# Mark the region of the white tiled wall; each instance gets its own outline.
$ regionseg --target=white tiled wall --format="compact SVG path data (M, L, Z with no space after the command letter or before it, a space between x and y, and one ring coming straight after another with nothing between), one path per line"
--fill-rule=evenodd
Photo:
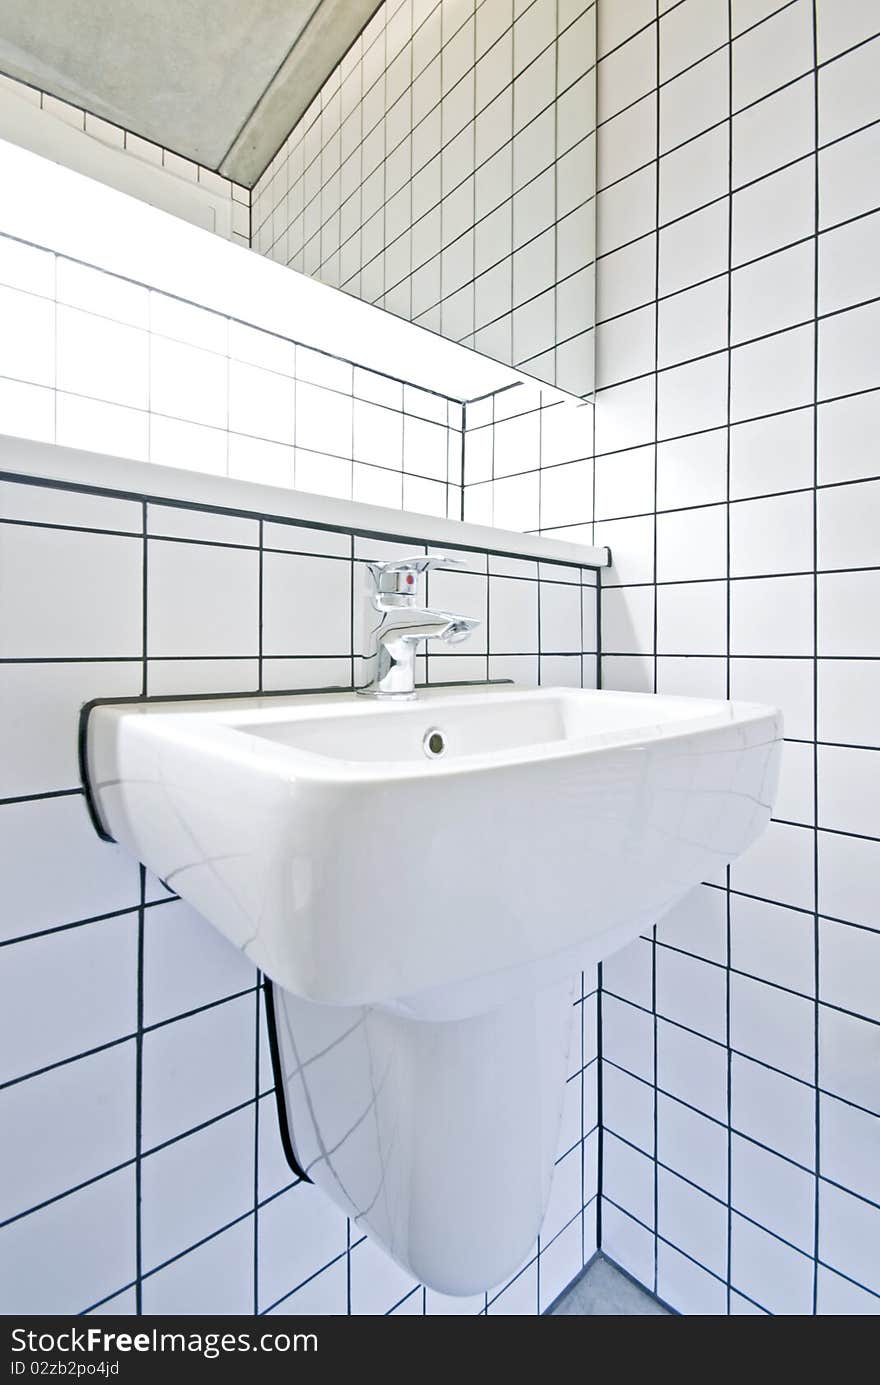
M745 860L699 889L649 936L604 966L601 1002L602 1102L597 1114L590 993L567 1118L564 1191L580 1165L579 1202L560 1190L540 1252L487 1311L535 1312L576 1272L592 1245L596 1123L603 1124L601 1235L604 1250L683 1313L876 1313L880 1307L880 1009L880 812L877 801L877 481L878 163L880 28L871 0L599 2L598 406L560 403L523 386L462 405L7 240L0 240L1 402L4 431L438 513L611 544L616 565L602 582L603 685L774 701L786 711L786 758L775 822ZM316 573L343 610L353 557L350 535L327 535L324 555L288 524L163 507L32 487L4 488L0 560L30 598L0 613L6 736L3 786L7 1017L23 1067L0 1077L10 1128L38 1132L6 1183L5 1237L24 1296L38 1266L49 1306L237 1311L442 1312L450 1305L403 1284L390 1263L287 1175L278 1155L256 985L204 924L90 832L77 788L72 714L88 696L349 683L352 660L344 621L323 611L320 631L296 617L297 593ZM387 86L399 53L438 95L442 139L445 60L460 30L503 21L494 45L510 42L509 4L423 5L388 6L265 176L262 250L340 283L346 240L354 257L346 287L409 317L391 282ZM488 645L430 659L430 675L594 683L596 635L574 619L579 580L476 557L473 573L435 574L488 613ZM436 147L425 165L441 191L420 216L440 289L429 326L477 303L476 282L443 292L455 198ZM380 195L361 161L380 92L382 237L371 260L362 196ZM229 1054L222 1089L185 1077L207 1045ZM398 234L408 293L415 293L418 226L413 204ZM563 25L581 11L517 4L516 22ZM153 1082L167 1042L180 1045L182 1087ZM37 1025L28 987L50 975L52 1024ZM237 1168L250 1168L240 1187L199 1177L206 1161ZM517 220L512 184L485 222ZM143 545L150 547L145 651L141 584ZM417 158L415 118L400 137L406 160ZM510 343L520 305L512 297L500 316ZM102 1111L101 1136L67 1112ZM467 173L468 197L477 198L486 167ZM262 565L264 648L255 637ZM63 1250L79 1244L76 1287ZM48 1136L65 1121L64 1147Z
M252 244L260 252L579 395L592 388L595 130L595 3L582 0L386 0L327 82L253 189Z
M0 234L0 432L169 465L442 516L461 517L462 404L452 400L103 271Z
M762 700L784 707L787 740L775 821L745 858L700 888L645 938L603 968L603 1248L682 1313L877 1314L880 1307L880 779L878 771L880 502L876 439L880 413L880 181L880 14L873 0L682 0L657 4L599 1L598 284L595 541L611 544L616 566L603 577L602 674L604 686Z
M281 1152L258 974L211 927L117 847L100 841L88 821L76 761L78 711L90 698L351 685L355 664L351 640L351 588L361 562L396 543L343 530L303 528L273 516L0 478L0 587L15 598L0 602L0 960L0 1163L0 1308L7 1313L535 1313L543 1310L580 1270L595 1248L597 1173L597 1000L594 976L581 983L554 1189L540 1239L511 1283L469 1300L447 1299L415 1285L312 1187L296 1182ZM595 572L464 550L465 571L431 573L428 596L482 618L472 645L421 661L428 681L498 678L594 684L596 663Z

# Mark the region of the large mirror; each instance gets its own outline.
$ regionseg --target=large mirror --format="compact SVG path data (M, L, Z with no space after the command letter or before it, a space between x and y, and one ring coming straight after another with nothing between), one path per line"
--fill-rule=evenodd
M93 0L86 25L81 0L59 0L51 6L6 5L0 41L0 71L46 112L148 165L157 165L218 199L207 209L158 184L145 195L273 259L574 395L588 397L593 390L596 4L580 0L385 0L292 0L282 7L270 0L187 0L186 5L156 0L145 10Z
M595 155L595 4L557 4L552 0L514 6L511 0L447 0L433 5L423 0L385 1L305 110L253 188L252 237L256 250L545 381L584 397L593 387Z

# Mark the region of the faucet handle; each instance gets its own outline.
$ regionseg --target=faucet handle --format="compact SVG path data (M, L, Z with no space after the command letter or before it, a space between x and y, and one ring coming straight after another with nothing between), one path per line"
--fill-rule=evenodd
M463 560L442 556L413 555L409 557L384 561L369 561L366 565L372 575L379 593L415 596L417 591L419 575L427 570L439 568L459 568L464 566Z

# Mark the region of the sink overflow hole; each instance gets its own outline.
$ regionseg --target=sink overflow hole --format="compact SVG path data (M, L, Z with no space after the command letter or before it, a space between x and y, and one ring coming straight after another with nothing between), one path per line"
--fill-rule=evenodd
M446 739L443 733L439 730L435 728L427 731L423 739L423 748L426 754L430 758L438 758L444 754L446 750Z

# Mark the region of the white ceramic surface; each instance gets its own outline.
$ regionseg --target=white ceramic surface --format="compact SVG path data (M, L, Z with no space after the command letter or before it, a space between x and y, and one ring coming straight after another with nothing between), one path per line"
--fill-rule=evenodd
M88 720L87 762L92 793L105 828L215 925L274 981L291 1135L301 1163L319 1185L415 1275L446 1293L469 1293L497 1282L514 1269L538 1231L549 1191L566 1066L570 978L634 938L698 883L741 854L766 826L777 788L782 714L759 705L599 691L481 687L422 691L416 703L375 703L348 693L98 706ZM425 753L424 737L437 728L447 747L438 759Z

